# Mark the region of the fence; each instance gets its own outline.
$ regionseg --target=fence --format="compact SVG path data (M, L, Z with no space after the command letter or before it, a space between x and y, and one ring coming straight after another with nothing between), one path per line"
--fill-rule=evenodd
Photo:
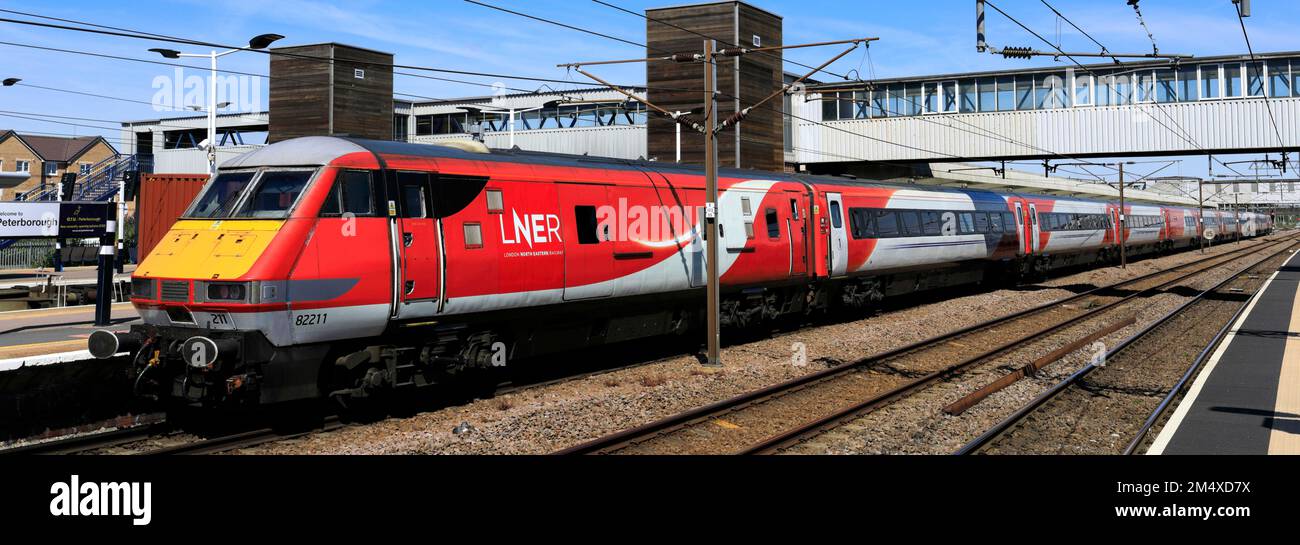
M51 258L55 245L54 239L23 239L0 251L0 270L24 269L40 267L53 260Z

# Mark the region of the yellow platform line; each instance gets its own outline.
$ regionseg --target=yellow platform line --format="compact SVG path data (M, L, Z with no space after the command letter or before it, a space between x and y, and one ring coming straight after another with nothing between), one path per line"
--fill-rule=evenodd
M78 306L12 311L0 313L0 322L16 320L26 320L43 317L52 316L59 316L73 314L87 314L93 316L95 308L92 304L83 306ZM116 303L112 306L113 311L127 309L132 308L132 303L128 302Z
M39 356L86 349L88 340L84 339L72 339L72 340L37 343L0 347L0 359L9 359Z
M1300 328L1300 290L1297 290L1288 327L1288 335L1285 344L1277 390L1268 449L1268 454L1300 454L1300 337L1295 336Z

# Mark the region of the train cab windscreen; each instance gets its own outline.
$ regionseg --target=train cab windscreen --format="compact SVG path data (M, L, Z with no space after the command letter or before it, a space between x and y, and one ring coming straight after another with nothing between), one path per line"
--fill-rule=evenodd
M314 176L315 170L268 170L256 172L232 172L219 174L204 189L184 217L200 219L285 219Z

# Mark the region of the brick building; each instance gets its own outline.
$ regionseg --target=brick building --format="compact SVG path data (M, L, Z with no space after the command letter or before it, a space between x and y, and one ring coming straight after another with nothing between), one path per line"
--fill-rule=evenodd
M82 178L90 173L92 168L101 162L119 155L118 151L101 136L73 137L58 137L24 134L8 130L0 130L0 172L28 172L31 176L29 180L6 192L5 199L13 199L26 192L56 185L65 172L77 172Z

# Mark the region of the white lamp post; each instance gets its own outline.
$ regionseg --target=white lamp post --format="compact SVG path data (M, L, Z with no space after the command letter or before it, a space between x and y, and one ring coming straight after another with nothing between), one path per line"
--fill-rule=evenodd
M474 114L480 113L485 111L492 112L507 112L508 116L508 120L507 124L509 136L509 148L513 149L515 145L516 121L516 115L555 107L562 101L557 100L550 101L538 107L523 109L510 108L480 107L462 107L461 110Z
M206 54L189 54L170 49L154 48L149 50L170 59L189 58L210 58L210 71L207 113L208 117L208 133L205 148L208 158L208 174L214 174L216 169L216 112L219 108L229 106L229 102L217 104L217 59L236 52L246 50L242 48L221 52L213 51ZM263 34L250 39L248 49L260 50L268 47L275 42L285 37L277 34Z

